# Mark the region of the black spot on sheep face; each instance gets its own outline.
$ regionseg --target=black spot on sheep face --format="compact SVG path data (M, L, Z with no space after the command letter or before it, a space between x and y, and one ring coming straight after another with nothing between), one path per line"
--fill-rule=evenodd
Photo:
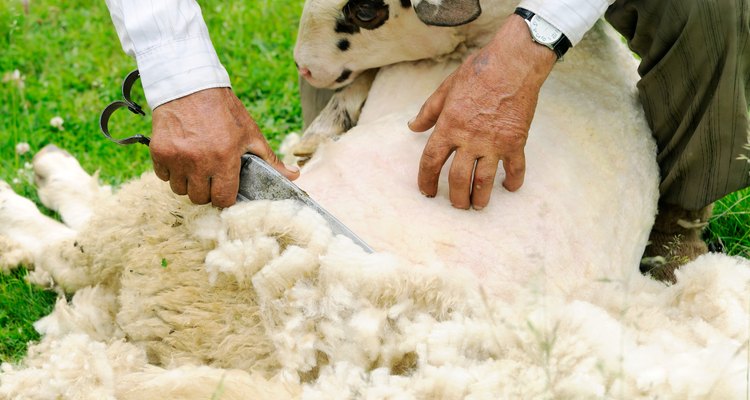
M337 43L337 47L342 51L346 51L348 50L350 46L350 42L346 39L342 39Z
M363 71L398 62L428 58L447 53L455 49L460 40L450 28L437 27L425 22L424 5L419 5L423 0L306 0L303 10L294 55L301 75L314 86L335 89L347 85ZM479 1L475 0L430 0L430 13L439 12L442 2L449 4Z

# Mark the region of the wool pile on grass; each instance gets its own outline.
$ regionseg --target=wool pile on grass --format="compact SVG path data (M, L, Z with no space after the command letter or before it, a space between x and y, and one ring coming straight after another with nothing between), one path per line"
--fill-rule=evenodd
M217 398L341 398L576 398L618 396L633 398L671 397L740 398L746 391L750 266L747 260L721 255L706 255L678 271L678 283L668 287L646 278L623 281L594 279L578 283L575 293L564 296L546 293L541 286L516 288L512 302L490 296L475 277L455 266L415 265L393 254L368 254L344 237L334 237L319 215L290 201L241 203L221 212L206 206L196 207L171 193L167 185L148 174L123 188L115 199L123 202L152 193L137 215L107 215L121 222L122 238L134 237L133 243L110 242L93 257L125 256L119 260L107 259L109 273L92 278L91 285L76 288L70 303L61 297L52 313L35 324L43 336L19 365L3 364L0 376L0 396L7 398L139 398L150 397ZM168 247L181 246L185 258L167 260L166 267L158 254L181 254ZM79 235L77 247L86 245L86 236ZM37 276L51 272L36 270Z

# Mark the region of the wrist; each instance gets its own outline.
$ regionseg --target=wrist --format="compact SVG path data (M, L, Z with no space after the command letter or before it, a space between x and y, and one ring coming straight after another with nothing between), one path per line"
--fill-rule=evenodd
M527 9L521 7L517 7L514 12L515 15L521 16L528 27L533 41L552 50L556 55L558 60L562 60L563 55L573 46L567 36L559 29L554 25L542 17Z
M563 32L570 41L573 46L577 45L582 39L585 33L593 27L597 20L603 17L605 12L612 2L612 0L557 0L553 1L541 0L521 0L517 6L529 10L542 17L556 28Z
M551 71L557 60L557 56L553 50L534 41L524 18L518 15L512 14L506 20L491 41L490 46L500 49L496 53L499 57L510 58L514 59L527 68L531 70L533 74L539 78L539 86L544 81Z
M193 37L178 41L166 43L143 52L136 54L136 58L147 103L153 109L165 103L205 89L231 86L228 74L220 62L209 39L200 37Z

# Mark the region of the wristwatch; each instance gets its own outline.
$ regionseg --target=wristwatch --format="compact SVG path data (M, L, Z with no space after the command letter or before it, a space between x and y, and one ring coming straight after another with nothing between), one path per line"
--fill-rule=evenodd
M520 7L515 9L514 13L524 18L530 30L532 38L535 42L547 47L556 53L558 60L562 59L563 55L567 52L572 45L569 39L562 32L540 16L526 9Z

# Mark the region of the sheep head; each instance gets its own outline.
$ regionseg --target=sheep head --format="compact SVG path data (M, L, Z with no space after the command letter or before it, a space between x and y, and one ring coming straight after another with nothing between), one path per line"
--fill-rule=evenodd
M481 9L478 0L307 0L302 13L294 56L301 75L314 86L324 88L338 88L346 85L365 70L399 62L430 58L452 52L463 40L460 30L452 27L470 23L480 15Z

